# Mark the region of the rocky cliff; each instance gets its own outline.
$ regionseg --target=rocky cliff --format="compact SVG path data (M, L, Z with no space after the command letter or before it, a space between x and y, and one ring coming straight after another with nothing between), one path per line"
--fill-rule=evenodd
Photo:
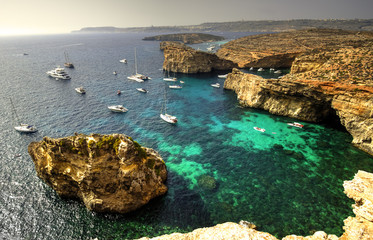
M185 44L193 44L207 42L211 42L224 40L225 38L220 36L210 35L212 34L198 33L178 33L176 34L167 34L159 35L148 37L143 38L143 40L152 41L177 41L181 42Z
M373 132L373 42L365 42L356 47L348 47L327 51L310 53L296 58L293 62L290 73L279 79L264 79L258 76L244 73L235 68L225 81L224 88L236 91L238 100L242 105L266 110L274 114L292 117L306 121L317 122L340 122L353 137L353 143L361 149L373 155L373 144L372 140Z
M131 138L121 134L104 135L96 134L88 135L78 134L74 136L56 139L45 137L42 141L29 143L28 151L34 162L37 174L42 179L62 197L82 200L88 209L99 212L125 213L136 209L147 203L153 198L165 194L168 188L164 185L167 175L166 165L158 153L151 149L143 147Z
M164 52L165 59L163 65L163 69L173 72L188 73L196 73L209 72L213 70L230 70L238 66L229 60L225 60L220 58L214 54L196 50L181 43L175 42L161 42L160 47Z
M290 68L296 57L306 54L317 52L321 52L348 47L359 47L368 42L373 42L373 32L367 32L347 31L327 29L310 29L279 33L254 35L241 38L231 41L223 45L217 52L217 56L223 59L230 60L235 63L241 68L249 67L260 68L258 67L268 68L273 67L275 68L286 67Z
M359 171L351 181L345 181L343 185L347 196L355 200L355 204L353 206L353 211L356 216L354 217L349 217L344 220L344 232L342 236L338 238L337 236L320 231L315 232L312 236L302 237L304 236L289 235L281 239L284 240L365 240L369 240L373 239L373 174L363 171ZM207 228L201 228L185 234L177 233L151 238L153 240L212 240L235 239L239 240L243 239L250 240L276 240L277 238L268 233L257 231L253 225L245 221L241 221L240 224L230 222ZM150 238L144 237L139 240L149 240Z

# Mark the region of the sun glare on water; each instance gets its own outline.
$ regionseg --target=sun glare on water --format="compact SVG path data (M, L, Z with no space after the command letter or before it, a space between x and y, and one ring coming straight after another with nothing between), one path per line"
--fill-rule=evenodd
M10 28L0 28L0 36L5 36L22 35L30 35L43 34L43 32L33 29L28 29Z

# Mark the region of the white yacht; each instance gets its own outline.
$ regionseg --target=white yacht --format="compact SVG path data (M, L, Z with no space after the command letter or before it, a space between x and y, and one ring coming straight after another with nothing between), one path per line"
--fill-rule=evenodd
M142 74L138 73L137 70L137 60L136 47L135 50L135 74L127 77L128 79L133 80L139 82L144 82L144 80L150 80L151 78Z
M38 131L36 127L33 126L28 124L20 123L19 118L14 105L11 98L9 98L10 100L11 106L17 121L19 124L19 125L14 127L16 131L26 133L33 133Z
M39 131L36 129L37 128L31 125L21 123L19 126L15 126L14 128L19 132L28 133L33 133Z
M220 88L220 84L218 83L214 83L216 84L211 84L211 86L216 88Z
M126 112L129 110L121 105L111 105L113 106L108 106L109 109L114 112Z
M79 88L75 88L75 91L81 94L85 94L86 92L86 90L82 87L77 87Z
M180 89L183 87L179 85L170 85L169 88L174 89Z
M173 77L166 77L162 79L165 81L175 82L179 79Z
M49 76L58 80L58 79L69 80L72 78L66 73L64 68L58 67L54 69L47 72L46 72Z

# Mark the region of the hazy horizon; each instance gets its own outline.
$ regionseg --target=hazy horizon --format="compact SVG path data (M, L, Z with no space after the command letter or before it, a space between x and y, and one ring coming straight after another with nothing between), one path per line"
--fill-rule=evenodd
M277 20L310 19L373 19L373 0L315 0L311 1L301 0L263 0L259 1L247 0L206 0L202 1L196 0L191 0L187 2L174 0L161 0L157 1L145 0L140 0L133 2L122 0L109 0L105 1L95 0L82 0L78 1L70 0L59 2L44 0L31 1L27 0L15 0L10 2L2 3L0 10L0 35L41 34L51 34L66 33L86 27L99 27L110 26L120 28L160 26L173 26L196 25L208 22L227 22L242 21Z

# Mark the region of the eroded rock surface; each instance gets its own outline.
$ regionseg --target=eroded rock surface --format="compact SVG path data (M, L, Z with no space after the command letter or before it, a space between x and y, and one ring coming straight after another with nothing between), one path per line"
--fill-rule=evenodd
M131 138L121 134L103 135L97 134L87 135L79 134L79 135L56 139L45 137L42 141L29 143L28 151L34 162L37 174L62 197L81 199L88 209L99 212L125 213L136 209L147 203L153 198L166 193L167 189L164 183L167 177L167 170L164 162L158 153L152 149L143 147Z

